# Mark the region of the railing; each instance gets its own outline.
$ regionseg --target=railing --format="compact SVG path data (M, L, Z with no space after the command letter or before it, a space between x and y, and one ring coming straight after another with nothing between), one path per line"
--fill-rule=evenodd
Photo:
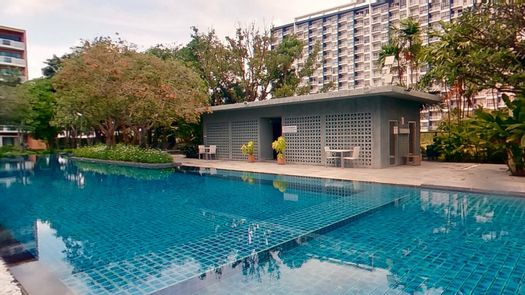
M324 16L328 14L336 13L344 11L348 9L349 9L368 6L370 4L366 2L368 1L361 1L357 0L359 1L352 1L352 3L347 4L327 9L308 14L296 17L294 22L298 22L314 18L316 18ZM377 2L377 0L372 0L371 3Z
M9 47L11 48L24 50L25 48L25 44L22 42L12 40L1 38L0 39L0 47Z
M8 125L0 125L0 132L4 132L5 133L9 132L10 133L18 133L19 131L17 127L16 126Z
M21 67L26 67L26 64L24 59L17 58L5 56L0 56L0 64L16 66Z

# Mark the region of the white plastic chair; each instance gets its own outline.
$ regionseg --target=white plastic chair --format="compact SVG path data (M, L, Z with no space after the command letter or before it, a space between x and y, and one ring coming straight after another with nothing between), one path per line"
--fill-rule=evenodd
M211 160L214 156L216 158L217 145L216 147L216 145L212 145L209 147L209 151L208 154L210 157Z
M337 160L335 159L339 159L339 157L333 155L333 152L331 151L329 146L325 146L324 148L325 154L325 158L326 158L325 162L325 166L328 166L328 160L332 159Z
M356 146L353 148L352 155L348 157L343 157L343 161L350 161L352 163L359 158L360 148L360 146Z
M204 145L198 145L198 151L199 157L198 155L199 159L205 158L204 157L206 156L206 152L205 147Z

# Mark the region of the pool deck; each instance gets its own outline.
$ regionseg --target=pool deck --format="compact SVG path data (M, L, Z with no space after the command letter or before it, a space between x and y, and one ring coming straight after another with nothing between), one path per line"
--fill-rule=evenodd
M414 186L430 188L478 192L495 193L507 195L513 195L525 197L525 177L514 177L509 175L506 165L494 164L456 163L433 162L423 161L421 166L411 166L407 165L381 169L351 168L330 167L287 164L278 166L275 162L260 162L250 163L243 161L206 160L190 159L180 155L174 155L174 161L186 166L244 171L288 175L362 181Z
M1 258L0 259L0 294L7 295L22 295L22 292L17 282L16 282Z

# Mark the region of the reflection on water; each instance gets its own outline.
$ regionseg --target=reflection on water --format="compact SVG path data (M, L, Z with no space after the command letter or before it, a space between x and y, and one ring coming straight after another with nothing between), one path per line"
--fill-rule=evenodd
M34 168L35 163L36 159L33 157L31 158L14 158L0 159L0 186L10 187L12 185L17 182L25 185L29 184L31 175Z
M275 250L244 259L241 263L223 267L220 271L214 270L215 276L201 277L205 284L193 289L194 294L288 294L292 293L319 294L373 294L397 292L409 294L416 293L424 294L463 293L507 292L511 294L522 294L519 288L525 271L524 247L525 235L523 231L525 208L525 200L518 198L507 198L492 196L473 196L465 193L421 190L418 197L411 198L394 207L386 208L300 245Z
M15 181L0 186L0 232L17 243L12 248L22 249L43 263L65 284L80 294L102 294L122 291L139 294L150 293L168 287L174 288L177 294L294 294L410 293L475 292L495 287L517 294L525 263L523 224L525 216L525 199L499 197L342 181L202 169L194 171L150 170L69 161L66 157L49 157L0 164L0 179L14 177ZM342 223L337 221L356 215Z

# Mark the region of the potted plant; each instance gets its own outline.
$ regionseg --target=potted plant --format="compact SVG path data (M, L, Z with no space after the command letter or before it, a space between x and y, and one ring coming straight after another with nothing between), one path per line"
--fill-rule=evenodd
M247 143L241 146L241 150L243 154L248 156L248 162L255 162L254 147L254 142L252 141L248 141Z
M272 143L272 149L276 151L277 153L277 163L281 165L285 164L284 152L286 148L286 141L284 137L282 136L279 137L279 138Z

